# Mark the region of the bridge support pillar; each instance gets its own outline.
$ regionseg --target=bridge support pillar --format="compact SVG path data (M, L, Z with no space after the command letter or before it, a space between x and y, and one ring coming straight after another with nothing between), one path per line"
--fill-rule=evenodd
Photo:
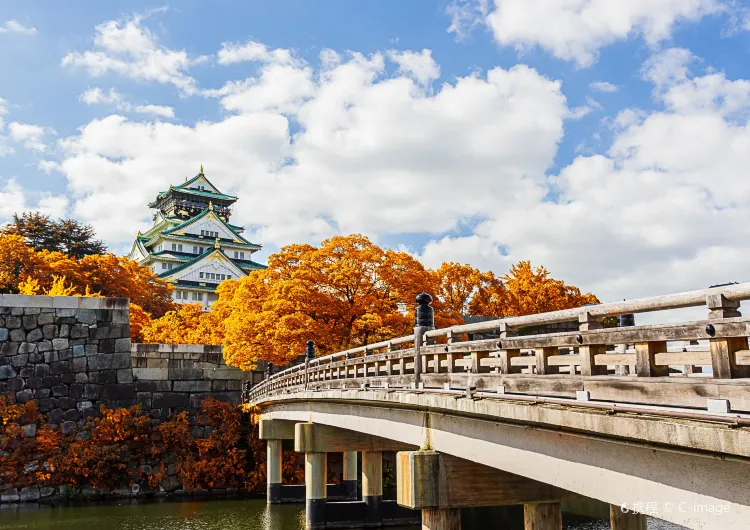
M643 514L628 512L623 512L620 506L610 505L610 525L612 530L647 530L647 517Z
M562 525L561 508L560 503L541 503L537 504L524 504L524 530L562 530Z
M382 504L382 452L378 451L363 451L362 456L362 499L366 505L366 527L378 527L382 525L383 517L381 508Z
M326 453L305 453L305 474L306 496L306 530L316 530L325 528L326 524L325 510L326 506L327 488L326 476L327 474L327 457Z
M422 530L461 530L460 509L456 508L449 508L445 509L422 509Z
M357 476L357 451L344 451L342 464L343 470L343 482L346 497L351 500L356 500L357 496L358 477Z
M287 421L261 419L259 426L259 438L267 441L267 504L278 504L282 502L282 439L294 439L294 423Z
M269 439L267 442L267 461L266 465L267 471L267 504L278 504L282 502L281 485L282 487L282 440L276 439Z

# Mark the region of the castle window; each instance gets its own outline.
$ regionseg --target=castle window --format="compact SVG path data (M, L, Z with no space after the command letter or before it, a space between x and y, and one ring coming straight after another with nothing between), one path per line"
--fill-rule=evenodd
M177 249L177 244L173 243L172 242L171 247L172 251L176 251Z
M164 263L164 261L161 265L162 270L167 270L167 263Z
M240 252L239 255L240 255L240 259L243 259L244 261L244 252Z
M199 278L202 279L204 278L204 273L202 272L199 273Z
M183 245L182 244L178 244L178 249L176 249L180 252L182 252L183 248Z

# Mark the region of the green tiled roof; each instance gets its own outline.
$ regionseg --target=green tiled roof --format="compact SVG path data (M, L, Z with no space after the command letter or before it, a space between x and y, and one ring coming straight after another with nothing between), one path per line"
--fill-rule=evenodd
M213 210L205 209L199 214L172 228L163 231L162 234L170 234L177 230L188 226L194 222L206 216L207 214ZM219 216L217 214L216 218L240 239L241 239L243 243L254 246L260 248L260 246L252 243L245 239L244 237L232 230L231 226Z
M229 261L242 270L246 270L241 266L234 260L228 256L220 249L215 249L215 248L210 251L200 255L195 258L188 261L170 270L165 271L157 276L163 278L174 274L207 257L216 252L220 253Z

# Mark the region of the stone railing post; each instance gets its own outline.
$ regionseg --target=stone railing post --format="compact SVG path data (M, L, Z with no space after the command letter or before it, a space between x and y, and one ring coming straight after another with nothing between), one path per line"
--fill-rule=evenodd
M305 389L309 388L308 387L309 379L309 367L310 361L314 359L316 355L315 344L311 339L306 342L305 365Z
M418 304L415 311L415 322L414 335L415 353L414 362L415 386L419 388L421 381L421 374L423 370L422 362L422 357L419 350L424 343L424 333L435 328L434 323L434 310L430 305L432 298L428 293L421 293L415 298Z

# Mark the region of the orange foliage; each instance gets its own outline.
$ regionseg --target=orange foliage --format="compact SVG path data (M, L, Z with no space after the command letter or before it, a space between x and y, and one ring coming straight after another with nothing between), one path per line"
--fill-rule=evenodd
M413 327L414 299L421 291L434 292L433 277L418 261L408 254L380 248L361 235L334 237L323 242L320 247L305 245L289 245L270 257L268 269L255 272L237 281L227 282L216 305L227 314L224 324L224 355L228 364L245 368L253 367L260 358L283 365L301 353L307 340L314 339L321 352L330 353L353 346L366 344L409 333ZM438 322L442 317L439 300L435 307Z
M204 312L201 305L197 303L180 305L178 309L170 311L160 318L144 323L140 331L143 341L149 343L211 344L221 344L223 337L221 331L223 326L217 311Z
M177 477L186 489L235 487L253 491L261 490L265 480L265 443L258 439L257 425L247 437L243 416L237 407L208 398L203 401L197 419L198 425L206 429L207 437L196 436L185 412L171 416L157 428L153 426L150 416L141 412L139 407L112 409L102 406L98 416L88 419L81 429L65 437L58 428L47 425L35 401L17 405L0 395L0 485L10 484L15 487L72 485L76 487L87 486L106 491L130 486L135 482L155 489L167 476L166 462L174 461L177 466ZM295 452L284 457L285 480L299 481L304 474Z
M73 293L80 295L95 293L100 296L111 297L126 297L149 313L158 317L174 307L171 297L172 286L162 280L148 267L144 267L129 259L116 256L112 253L87 255L80 259L73 258L60 252L51 252L46 250L36 251L28 247L21 236L0 234L0 292L18 292L21 285L44 292L52 292L55 277L64 279L65 286Z
M241 436L241 412L234 406L208 397L203 400L201 413L197 416L198 424L206 428L209 433L206 438L191 437L191 431L186 412L181 412L159 427L165 448L174 456L179 480L188 491L200 488L236 488L255 489L264 479L263 473L256 469L247 470L246 456L247 451L239 447Z

